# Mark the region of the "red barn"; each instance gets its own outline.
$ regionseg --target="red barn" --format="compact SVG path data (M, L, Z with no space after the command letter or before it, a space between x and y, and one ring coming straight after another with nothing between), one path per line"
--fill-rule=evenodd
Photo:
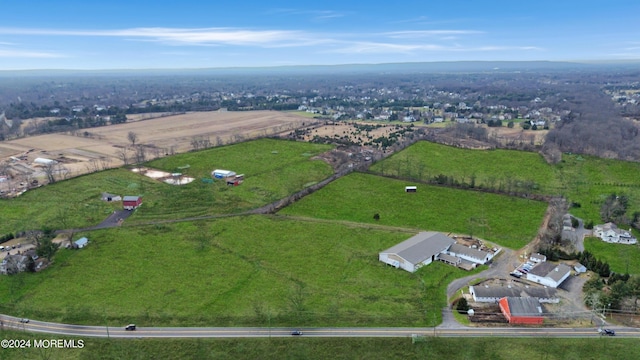
M142 197L138 196L124 196L123 199L123 208L126 210L132 210L137 208L138 207L142 204Z
M499 300L499 304L501 311L510 324L525 324L540 325L543 323L542 308L539 301L535 298L528 297L524 298L518 297L505 297Z

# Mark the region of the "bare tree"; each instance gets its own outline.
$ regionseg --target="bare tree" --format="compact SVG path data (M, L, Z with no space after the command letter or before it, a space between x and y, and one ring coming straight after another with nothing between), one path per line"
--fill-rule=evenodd
M146 158L146 147L144 146L139 146L136 148L135 155L135 159L137 164L141 164L141 163L145 162Z
M45 163L44 170L45 174L49 183L55 183L56 181L54 173L55 173L55 162L50 162L46 164Z
M119 148L117 152L116 151L116 156L123 162L125 166L129 164L128 148L126 146L122 146L124 147Z
M131 143L131 145L135 147L136 143L139 139L138 136L135 132L131 131L129 132L128 133L127 138Z
M106 169L110 168L112 159L109 157L102 157L98 160L100 161L100 165L102 170L106 170Z

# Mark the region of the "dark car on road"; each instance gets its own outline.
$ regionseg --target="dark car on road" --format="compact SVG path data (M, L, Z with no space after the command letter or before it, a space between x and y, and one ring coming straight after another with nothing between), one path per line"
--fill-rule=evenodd
M611 336L615 336L615 331L611 329L604 329L601 331L601 335Z
M291 333L292 336L298 336L302 335L302 331L298 330L293 330Z
M136 330L136 325L134 324L130 324L125 327L126 332L127 331L132 331Z

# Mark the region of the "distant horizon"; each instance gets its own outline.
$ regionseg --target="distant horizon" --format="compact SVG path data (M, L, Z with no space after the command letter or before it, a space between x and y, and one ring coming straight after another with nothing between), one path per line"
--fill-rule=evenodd
M326 0L321 3L303 4L289 0L229 2L206 2L191 0L170 4L150 0L95 2L75 0L30 0L3 4L3 20L0 26L0 71L45 70L207 69L214 68L269 68L285 66L331 66L345 64L363 64L476 61L551 61L562 62L623 61L640 59L640 31L636 26L640 3L636 0L612 0L605 2L594 0L541 0L534 2L495 0L490 3L459 0L426 3L419 0L406 0L397 4L357 0L351 1Z
M573 65L632 65L636 64L640 65L640 58L636 59L612 60L473 60L439 61L403 62L369 63L355 63L321 64L281 65L259 66L225 66L169 68L57 68L15 69L0 69L0 73L23 72L116 72L120 71L124 72L137 71L191 71L224 70L236 71L249 70L258 70L262 69L266 70L310 68L367 67L375 67L390 66L407 67L413 65L445 65L449 64L454 65L488 65L492 64L496 65L505 64L513 65L526 64L545 64L552 65L556 64Z

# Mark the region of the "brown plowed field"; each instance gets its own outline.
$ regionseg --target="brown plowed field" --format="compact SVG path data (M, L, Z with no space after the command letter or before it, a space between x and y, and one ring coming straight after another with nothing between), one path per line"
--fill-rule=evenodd
M117 154L121 148L130 144L127 136L130 131L137 134L139 143L151 148L159 148L158 153L164 154L172 152L179 153L193 149L191 143L194 137L208 137L212 145L229 143L244 139L277 134L308 125L315 121L294 114L272 111L256 111L236 112L217 111L213 112L200 112L161 117L153 119L142 119L134 118L129 123L80 130L75 134L52 134L29 137L4 142L0 142L0 161L7 160L9 156L18 156L32 149L27 155L27 159L20 162L31 165L36 157L55 159L65 158L77 161L70 164L66 162L66 166L75 175L88 171L88 161L103 158L108 159L110 166L118 166L122 164ZM89 136L84 136L86 130Z

